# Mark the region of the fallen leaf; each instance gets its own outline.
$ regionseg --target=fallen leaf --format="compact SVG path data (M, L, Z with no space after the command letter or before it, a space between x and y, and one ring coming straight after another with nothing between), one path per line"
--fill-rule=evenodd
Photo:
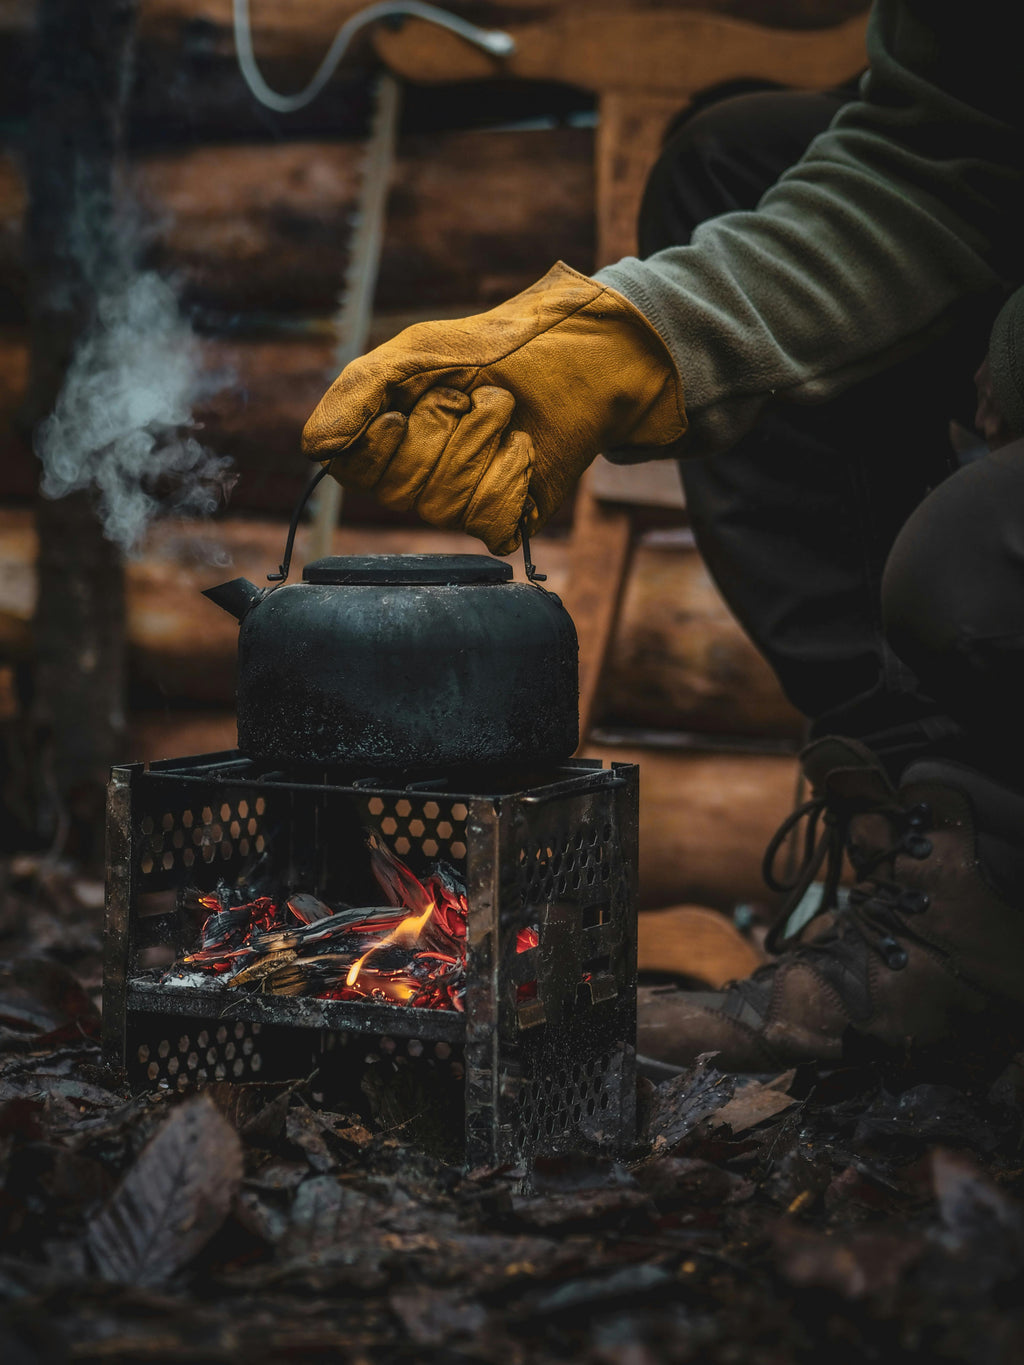
M64 967L41 958L28 958L0 965L0 1022L19 1033L51 1035L67 1032L71 1035L90 1036L98 1034L100 1017L96 1006L73 974Z
M359 1148L364 1148L372 1144L374 1140L374 1134L361 1124L356 1123L335 1130L335 1135L340 1139Z
M653 1221L655 1213L651 1200L645 1192L625 1186L611 1189L584 1190L571 1194L513 1199L513 1211L517 1224L539 1230L585 1231L608 1227L623 1229L644 1226Z
M793 1106L797 1101L784 1092L784 1083L792 1081L794 1072L787 1074L767 1083L750 1082L710 1116L711 1127L728 1126L734 1135L741 1133Z
M559 1194L634 1184L626 1168L611 1158L590 1153L574 1153L570 1152L551 1156L537 1156L533 1165L533 1191L538 1194Z
M368 1230L375 1233L388 1206L361 1191L342 1186L333 1175L318 1175L306 1179L299 1187L292 1207L290 1223L281 1244L281 1252L285 1259L311 1257L339 1246L354 1249L357 1238Z
M226 1120L238 1131L248 1136L254 1119L265 1112L274 1101L279 1099L286 1091L285 1083L219 1081L204 1085L202 1093L211 1100ZM283 1112L277 1127L279 1131L284 1121Z
M987 1154L998 1146L999 1138L992 1125L966 1095L952 1086L921 1083L895 1096L883 1091L859 1119L854 1135L854 1141L859 1151L868 1145L872 1147L917 1152L929 1146L942 1145Z
M288 1227L288 1214L271 1200L263 1197L258 1189L242 1188L234 1205L234 1216L243 1227L270 1245L278 1243L286 1234Z
M763 1083L765 1088L782 1092L787 1094L796 1077L796 1068L792 1068L771 1080Z
M647 1130L647 1136L655 1150L671 1150L704 1120L721 1108L732 1098L736 1087L736 1078L719 1072L711 1063L711 1057L701 1057L692 1069L657 1086L652 1098Z
M309 1170L306 1161L291 1161L280 1159L271 1159L261 1166L244 1181L245 1185L275 1192L287 1191L294 1192L302 1182L308 1178Z
M578 1319L594 1312L607 1312L612 1306L627 1305L631 1308L647 1300L664 1298L677 1292L673 1277L666 1269L651 1263L620 1267L604 1274L576 1278L553 1289L546 1289L528 1297L519 1310L524 1319L561 1318Z
M303 1105L289 1109L285 1122L285 1133L289 1142L304 1152L311 1167L320 1174L327 1172L337 1163L324 1135L333 1132L330 1120Z
M469 1337L482 1329L487 1322L487 1312L483 1305L467 1301L461 1291L441 1291L433 1287L395 1290L390 1295L390 1307L403 1325L411 1340L418 1346L435 1347L454 1337Z
M164 1285L184 1267L219 1229L240 1186L242 1173L242 1148L237 1134L208 1098L200 1096L176 1108L139 1155L105 1208L88 1226L87 1241L97 1269L104 1279L146 1287Z

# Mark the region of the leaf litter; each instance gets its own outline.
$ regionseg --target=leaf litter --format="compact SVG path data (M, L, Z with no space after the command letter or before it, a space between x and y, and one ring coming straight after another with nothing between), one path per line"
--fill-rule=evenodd
M212 1084L196 1095L128 1094L104 1068L97 1039L95 944L66 885L38 918L46 933L35 942L23 915L0 916L7 962L0 980L0 1352L16 1362L278 1361L613 1362L751 1362L957 1361L1009 1365L1024 1355L1024 1057L973 1068L943 1063L919 1074L876 1063L758 1077L727 1077L710 1057L658 1086L641 1084L642 1135L635 1149L614 1159L581 1153L540 1160L528 1183L522 1170L472 1170L418 1153L366 1102L333 1109L312 1078L289 1084ZM72 918L81 953L53 950L61 915Z

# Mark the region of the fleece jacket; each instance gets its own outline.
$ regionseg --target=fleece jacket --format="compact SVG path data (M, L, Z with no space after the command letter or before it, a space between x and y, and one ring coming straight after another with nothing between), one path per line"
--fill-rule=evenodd
M1020 6L1003 0L876 0L867 30L869 66L858 94L751 211L725 214L698 227L688 245L666 249L644 260L626 258L596 274L634 303L662 336L679 372L690 423L686 437L659 456L707 455L734 445L771 401L823 402L917 349L955 323L962 310L992 296L998 302L1024 280L1024 51L1019 35Z

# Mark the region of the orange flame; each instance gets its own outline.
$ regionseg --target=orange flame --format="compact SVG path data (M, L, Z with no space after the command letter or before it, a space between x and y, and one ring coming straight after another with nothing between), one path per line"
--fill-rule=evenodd
M367 999L433 1009L463 1010L468 905L465 892L447 878L439 865L422 883L376 836L369 839L372 872L395 913L345 925L344 934L358 935L364 948L368 937L372 945L348 968L346 978L325 979L315 993L322 999ZM204 893L196 899L209 916L202 926L199 950L184 955L181 964L218 974L243 964L261 949L255 938L257 931L289 928L288 913L301 921L303 917L285 901L284 909L268 898L257 898L243 905L224 904L219 893ZM394 960L379 966L370 960L382 949L397 945L411 950L404 961Z
M375 877L391 904L413 912L401 920L396 927L352 964L346 978L346 987L353 988L359 982L359 989L402 1003L408 1003L422 993L421 985L402 974L365 968L369 958L390 945L414 946L422 940L425 951L418 956L454 963L455 959L447 954L433 952L426 931L432 920L443 938L445 947L452 947L452 937L465 938L465 923L452 911L465 911L464 899L455 897L433 876L425 886L388 848L370 836L371 864Z
M412 945L420 936L436 909L436 902L431 898L422 914L409 916L402 920L399 925L353 963L346 978L346 985L353 986L360 974L361 969L368 958L382 949L392 944Z

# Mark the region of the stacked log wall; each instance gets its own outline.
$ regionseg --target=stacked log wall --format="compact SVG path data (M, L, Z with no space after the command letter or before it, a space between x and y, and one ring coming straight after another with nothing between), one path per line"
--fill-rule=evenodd
M733 621L696 554L686 546L642 545L639 549L606 677L601 712L605 723L725 737L769 738L783 745L799 734L799 718L780 695L768 666ZM163 522L154 527L141 554L127 564L128 626L133 696L139 706L231 709L234 699L237 622L201 596L202 590L226 577L242 575L260 583L281 558L285 528L279 520L238 517L215 522ZM35 600L35 534L28 510L0 509L0 657L14 664L29 661L29 623ZM431 530L346 526L334 533L334 553L463 553L476 551L479 544L462 535ZM565 540L541 538L535 549L553 592L564 592L570 568ZM296 563L306 558L310 530L301 527L296 543Z
M298 446L304 420L334 375L332 315L348 260L349 225L355 212L364 146L359 140L256 146L222 146L151 152L136 159L133 180L147 222L146 262L173 278L206 343L207 368L227 381L197 417L208 446L233 458L240 475L233 497L233 509L277 513L293 502L307 471ZM402 139L390 197L371 341L375 345L418 319L475 313L528 286L559 256L584 272L593 269L593 133L588 129L554 128L531 131L468 131ZM25 193L16 155L9 153L0 162L0 498L29 498L35 485L36 469L16 419L23 398L26 361L22 235ZM372 516L372 508L357 500L348 515Z
M309 470L298 449L302 424L333 374L331 317L344 271L372 97L373 54L365 43L320 101L293 119L257 108L236 71L230 28L231 0L142 0L130 190L144 210L145 263L173 276L206 346L208 367L229 379L198 415L205 443L234 459L241 475L225 520L209 526L160 526L127 573L135 754L150 757L230 743L235 626L199 597L199 589L237 572L258 579L279 556L284 519ZM697 749L644 751L645 905L692 899L726 907L759 894L759 848L792 799L793 758L773 752L707 756L698 750L725 737L748 747L796 746L802 723L720 599L691 545L682 541L640 548L598 708L602 727L686 732ZM406 84L403 129L389 204L371 340L375 345L418 319L478 312L532 282L558 257L587 272L595 260L594 132L559 121L594 107L593 93L550 81L492 81L441 88ZM0 157L0 503L26 502L35 491L36 467L18 423L26 370L22 184L16 130L26 108L25 69L32 0L0 0L0 113L16 136ZM291 90L309 78L337 26L362 0L252 0L256 47L270 83ZM27 509L0 516L0 658L9 670L26 664L34 550ZM349 497L338 551L479 549L475 543L418 529L406 515L389 519L365 498ZM701 10L794 29L835 25L864 10L863 0L702 0ZM470 0L450 7L479 23L510 26L558 20L574 0ZM538 546L556 591L568 571L565 543L549 535ZM640 7L640 0L592 0L593 17ZM631 758L633 750L603 745L604 758ZM494 127L537 115L541 126Z

